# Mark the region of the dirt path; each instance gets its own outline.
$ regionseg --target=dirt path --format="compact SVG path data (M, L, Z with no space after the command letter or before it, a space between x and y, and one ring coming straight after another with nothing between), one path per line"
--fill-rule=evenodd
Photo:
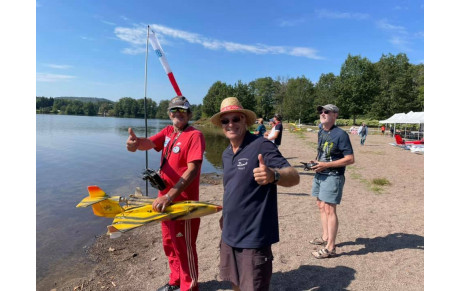
M272 246L275 258L271 290L424 290L424 156L389 145L394 140L388 136L369 135L365 146L360 146L358 136L351 135L356 161L354 165L347 167L345 188L341 205L337 207L340 225L337 240L338 257L322 260L315 259L310 252L315 249L307 241L321 234L320 220L315 201L311 196L312 173L304 171L299 162L314 159L316 148L316 133L291 133L285 130L280 151L301 174L301 184L291 188L278 187L278 199L280 230L280 242ZM111 240L104 234L88 251L88 261L83 265L78 265L69 270L58 272L37 283L37 290L155 290L167 282L169 270L162 250L160 225L148 225L126 234L120 239ZM229 283L218 281L218 244L221 236L218 224L219 214L202 217L198 244L200 290L231 290ZM221 183L202 185L200 189L201 200L221 204L223 189ZM387 179L391 184L377 188L370 183L375 178Z

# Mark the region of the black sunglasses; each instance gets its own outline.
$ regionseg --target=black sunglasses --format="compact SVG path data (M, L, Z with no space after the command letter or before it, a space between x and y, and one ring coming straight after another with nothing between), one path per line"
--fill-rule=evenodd
M318 114L323 114L321 113L328 114L332 111L327 110L323 110L325 111L318 111Z
M231 119L232 123L237 123L241 121L241 118L238 116L236 116ZM225 125L229 123L230 121L229 119L225 118L223 119L220 120L220 121L222 125Z
M189 110L181 108L180 108L171 108L169 111L172 113L180 112L181 113L185 113Z

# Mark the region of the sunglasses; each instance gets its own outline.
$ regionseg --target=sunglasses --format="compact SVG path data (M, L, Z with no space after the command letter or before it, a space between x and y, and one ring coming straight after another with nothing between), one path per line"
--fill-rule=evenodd
M180 108L171 108L169 111L172 113L180 112L181 113L185 113L189 110L181 108Z
M327 110L323 110L325 111L318 111L318 114L323 114L321 113L328 114L332 111Z
M232 123L237 123L241 121L241 118L238 116L236 116L231 119ZM229 119L225 118L224 119L220 119L222 120L220 121L222 125L225 125L229 123L230 121Z

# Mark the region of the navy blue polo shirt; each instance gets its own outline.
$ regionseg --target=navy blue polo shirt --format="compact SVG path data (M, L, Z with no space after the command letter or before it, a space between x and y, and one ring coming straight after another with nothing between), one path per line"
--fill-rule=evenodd
M246 132L245 139L238 150L234 155L231 145L223 151L222 158L224 171L223 176L224 193L223 202L223 223L222 238L225 243L233 247L242 248L258 248L270 245L279 241L277 202L277 188L276 184L259 185L254 179L253 169L259 167L258 154L262 154L266 165L272 168L282 168L291 166L281 154L278 149L271 141Z

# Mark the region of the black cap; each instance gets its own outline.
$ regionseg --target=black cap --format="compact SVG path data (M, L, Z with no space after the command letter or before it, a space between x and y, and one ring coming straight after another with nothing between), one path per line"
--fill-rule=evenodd
M177 96L173 98L172 98L169 103L168 110L174 108L180 108L189 110L190 108L190 104L186 97L182 96Z

